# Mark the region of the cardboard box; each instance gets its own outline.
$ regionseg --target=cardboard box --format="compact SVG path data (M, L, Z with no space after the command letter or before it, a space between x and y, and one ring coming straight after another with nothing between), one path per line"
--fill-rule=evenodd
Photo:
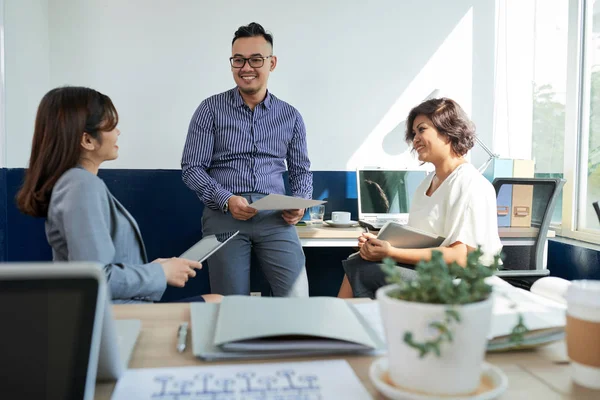
M533 186L529 185L514 185L512 191L512 209L510 227L531 227L531 221L533 198ZM517 178L534 178L534 160L514 160L513 169L513 176Z
M498 227L507 227L511 226L512 187L512 185L503 185L500 190L497 196L497 205ZM483 174L491 183L496 178L509 177L513 177L513 168L514 160L497 158L492 160L492 162L484 172Z
M513 162L513 177L518 178L534 178L534 160L530 160L514 159Z
M512 192L513 185L503 185L500 189L497 195L497 219L498 227L510 227L511 225Z
M512 212L510 216L511 219L510 224L511 227L531 227L531 222L533 195L533 186L529 185L514 185L512 189Z

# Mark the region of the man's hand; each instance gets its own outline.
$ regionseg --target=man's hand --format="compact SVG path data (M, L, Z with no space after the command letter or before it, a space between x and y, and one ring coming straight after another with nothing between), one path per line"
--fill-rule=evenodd
M154 263L158 263L162 266L168 285L178 287L184 287L190 277L195 277L196 273L195 269L201 269L202 267L201 262L186 259L173 257L169 259L164 259L160 258L153 261Z
M393 247L387 241L381 240L375 238L371 239L370 237L360 248L360 256L364 259L368 261L378 262L382 260L389 255L390 251Z
M362 233L362 234L358 239L358 248L362 248L363 246L367 241L372 239L376 239L376 235L366 232L368 233Z
M234 219L245 221L251 218L257 214L259 211L249 206L249 204L245 197L237 196L233 196L228 199L228 210L232 215Z
M304 209L295 209L293 210L284 210L282 214L283 219L290 225L294 225L301 220L304 214Z

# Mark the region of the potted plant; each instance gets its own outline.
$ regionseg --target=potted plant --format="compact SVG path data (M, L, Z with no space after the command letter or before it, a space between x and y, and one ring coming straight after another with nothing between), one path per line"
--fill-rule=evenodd
M452 395L471 394L479 386L483 361L485 354L493 307L492 287L484 281L498 268L500 255L495 256L492 266L486 266L480 263L481 249L468 254L467 264L464 268L455 263L447 266L441 252L433 251L430 262L421 261L416 267L417 278L408 282L402 280L393 260L385 259L383 268L391 284L381 288L375 293L379 302L387 339L388 353L389 377L394 385L414 391L437 395ZM520 317L511 339L517 343L522 339L525 328Z

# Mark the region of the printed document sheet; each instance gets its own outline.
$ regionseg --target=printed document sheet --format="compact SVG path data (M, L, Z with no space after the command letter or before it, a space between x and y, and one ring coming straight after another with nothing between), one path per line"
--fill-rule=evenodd
M139 399L168 400L212 400L216 399L239 400L261 399L263 400L294 399L311 400L360 400L372 398L359 380L350 366L345 360L284 363L217 365L191 367L136 369L130 369L119 379L111 400L135 400Z

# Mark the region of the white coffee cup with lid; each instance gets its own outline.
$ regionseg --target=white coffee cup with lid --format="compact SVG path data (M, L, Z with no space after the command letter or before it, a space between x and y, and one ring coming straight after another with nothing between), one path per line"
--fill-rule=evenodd
M571 283L566 294L567 308L566 338L568 354L571 364L573 381L582 386L592 389L600 390L600 280L576 280Z

